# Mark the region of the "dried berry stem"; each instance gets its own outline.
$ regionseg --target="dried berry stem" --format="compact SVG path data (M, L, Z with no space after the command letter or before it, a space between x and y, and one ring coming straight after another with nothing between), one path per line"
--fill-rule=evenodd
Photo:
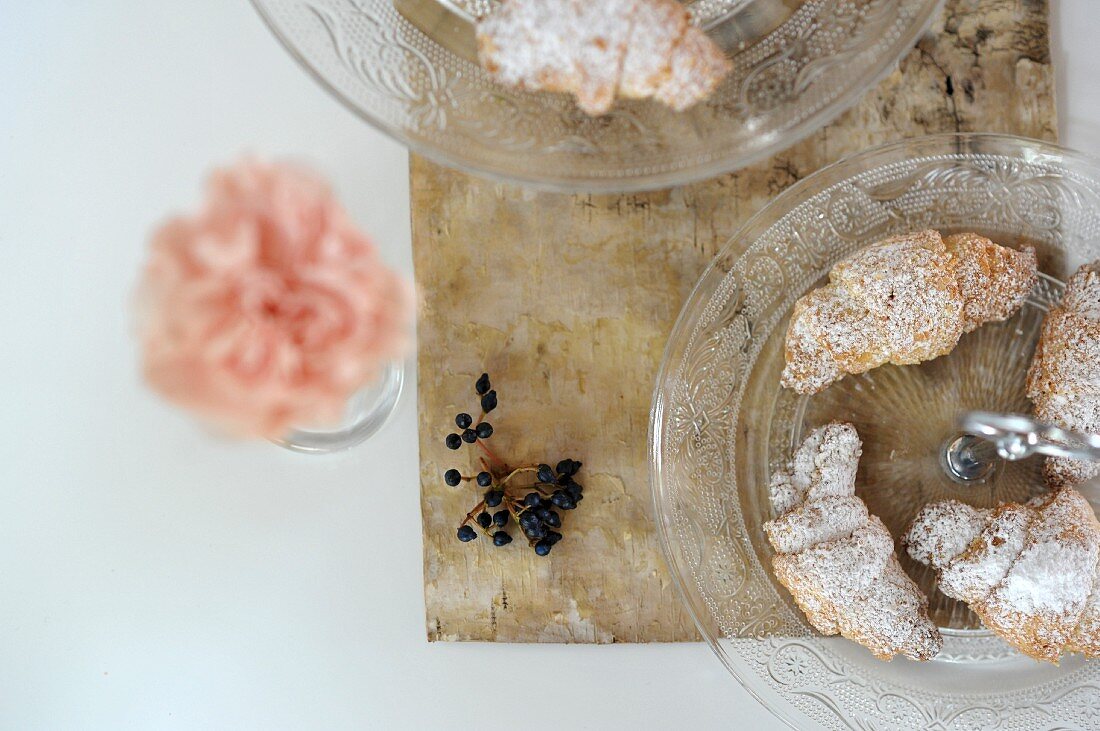
M476 521L476 516L486 509L486 503L483 499L468 513L460 525L461 526L472 522L475 527L482 533L487 536L491 535L488 529L481 526L481 524Z
M506 476L500 480L499 484L502 486L506 485L512 478L518 474L526 472L538 472L538 466L526 466L524 467L520 467L513 470Z
M465 518L460 525L463 525L475 519L477 514L483 511L485 507L485 501L481 500L469 513L468 512Z
M489 458L492 461L502 469L502 470L507 472L509 469L508 465L486 446L483 441L479 439L476 443L486 454Z

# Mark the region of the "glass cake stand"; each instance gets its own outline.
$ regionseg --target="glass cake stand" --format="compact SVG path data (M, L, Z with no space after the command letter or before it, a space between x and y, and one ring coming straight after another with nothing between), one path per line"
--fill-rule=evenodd
M1024 658L983 627L966 607L936 592L934 576L899 551L904 566L930 597L930 612L945 634L944 650L933 662L878 661L856 643L814 633L769 569L771 552L760 525L772 516L766 489L772 471L784 464L809 429L837 418L855 423L864 444L856 491L897 537L922 504L950 496L978 506L1023 499L1041 491L1040 459L995 460L971 474L952 474L952 460L962 460L959 418L973 411L1027 414L1023 381L1045 311L1059 299L1065 277L1079 265L1100 256L1100 162L1045 142L995 135L945 135L915 139L870 150L823 169L784 192L736 233L704 274L683 309L669 341L655 391L650 434L651 478L659 531L671 570L701 633L727 668L757 699L795 729L1013 729L1100 728L1100 663L1067 656L1058 667ZM979 232L1006 246L1034 245L1043 276L1020 312L1004 323L988 324L965 336L951 354L913 367L886 366L840 381L816 396L804 397L779 387L784 331L794 300L823 281L832 264L863 246L890 235L924 228Z
M735 68L709 99L680 114L648 101L620 101L609 114L594 120L579 112L568 95L515 91L492 82L477 64L474 19L479 13L490 12L498 0L252 0L262 17L290 52L323 86L365 120L419 152L447 166L557 190L623 191L660 188L712 177L784 149L832 120L886 73L914 43L939 7L942 0L694 0L688 4L695 18L727 52Z

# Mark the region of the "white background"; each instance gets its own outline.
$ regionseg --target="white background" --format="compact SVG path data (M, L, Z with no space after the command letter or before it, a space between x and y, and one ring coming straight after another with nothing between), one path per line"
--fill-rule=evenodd
M303 158L329 176L356 218L377 237L388 261L411 275L406 151L341 108L298 68L243 0L77 2L0 0L0 509L0 728L486 728L779 728L779 723L750 699L702 644L592 647L427 643L425 639L414 386L408 390L396 418L372 441L341 456L301 457L266 444L219 443L141 388L126 307L149 230L168 212L193 206L208 166L248 151ZM1061 141L1100 155L1100 5L1093 0L1053 1Z

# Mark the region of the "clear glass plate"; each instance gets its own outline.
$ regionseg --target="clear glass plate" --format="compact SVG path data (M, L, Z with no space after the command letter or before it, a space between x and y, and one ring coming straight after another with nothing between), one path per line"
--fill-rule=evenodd
M1100 163L1075 152L1033 140L995 135L944 135L909 140L868 151L821 170L786 191L737 232L700 280L682 311L669 341L656 387L650 434L652 484L660 535L672 572L703 636L735 677L776 715L797 729L1011 729L1100 728L1100 663L1069 656L1057 667L1022 657L981 626L969 611L936 592L933 578L909 561L905 567L930 595L933 616L945 633L944 651L933 662L877 661L858 644L815 634L768 569L771 553L760 527L771 515L766 488L772 470L784 463L806 430L837 417L855 422L866 445L856 489L897 535L923 502L952 495L975 505L1022 497L1035 490L1036 459L1002 467L984 485L963 486L946 479L938 460L959 412L973 408L1028 411L1021 384L1044 310L1061 295L1061 282L1077 265L1100 257ZM890 235L924 228L980 232L1003 244L1035 246L1043 276L1023 310L1010 320L969 333L951 354L925 364L903 368L888 366L841 381L815 397L801 397L779 388L783 337L793 301L823 280L833 263L863 246Z
M579 111L567 95L513 91L490 81L476 62L473 15L493 8L490 0L252 0L264 19L287 48L321 84L367 121L435 161L472 172L559 190L626 191L677 185L727 172L782 150L830 121L887 72L908 51L940 5L940 0L695 0L689 4L696 19L727 51L735 68L710 99L680 114L648 101L620 101L609 114L593 120Z

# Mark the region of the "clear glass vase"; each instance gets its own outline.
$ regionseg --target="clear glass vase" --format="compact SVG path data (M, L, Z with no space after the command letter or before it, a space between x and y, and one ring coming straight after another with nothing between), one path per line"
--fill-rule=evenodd
M310 454L328 454L344 450L362 443L376 433L384 424L396 408L403 388L405 365L403 361L395 360L386 366L378 379L356 392L349 400L342 421L330 428L295 429L280 439L273 439L272 442L292 451Z

